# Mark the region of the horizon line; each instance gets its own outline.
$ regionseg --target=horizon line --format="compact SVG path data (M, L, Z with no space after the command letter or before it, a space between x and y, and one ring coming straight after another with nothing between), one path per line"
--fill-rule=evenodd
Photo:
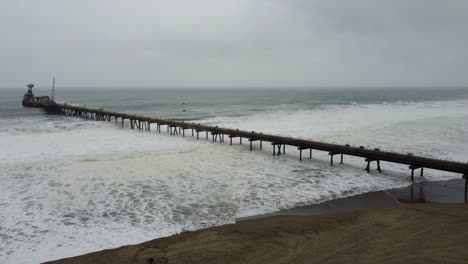
M318 89L435 89L439 88L448 89L468 89L468 85L449 85L445 86L443 85L431 86L415 85L401 86L403 85L395 86L367 86L369 85L361 86L340 86L335 86L132 86L69 86L55 87L59 89L143 89L166 90L170 89L179 90L188 90L192 89L197 90L218 90L229 89L236 90L259 89L311 89L309 90ZM13 87L7 86L0 86L0 89L4 90L11 89L18 89L27 88L25 84L24 86L17 86ZM48 89L52 86L35 86L36 89Z

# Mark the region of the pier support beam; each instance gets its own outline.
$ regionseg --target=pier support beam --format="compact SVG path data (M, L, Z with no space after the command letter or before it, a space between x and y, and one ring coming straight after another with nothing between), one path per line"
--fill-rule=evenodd
M158 125L158 132L161 133L162 129L160 128L166 124L160 123Z
M300 156L299 154L299 160L302 161L302 151L307 149L309 148L303 147L298 147L299 152ZM310 158L311 156L311 150L310 152Z
M185 137L185 130L190 128L187 128L183 127L182 130L182 136ZM192 137L193 135L193 129L192 131Z
M377 163L377 169L379 172L379 173L383 172L381 170L380 164L380 160L378 160L366 158L365 160L367 163L367 165L365 169L369 174L370 172L370 164L372 161L376 161Z
M276 147L278 147L278 151L276 155L279 155L277 156L281 155L281 149L283 146L283 154L285 154L285 144L279 143L273 143L275 142L271 143L273 147L273 154L275 157Z
M213 142L217 142L217 141L219 135L219 141L222 142L222 138L221 134L216 132L212 132L211 134L212 136L212 140Z
M424 168L419 166L415 166L411 165L412 166L409 166L410 171L411 169L411 182L414 182L414 172L415 170L420 169L420 176L423 177L424 173Z
M169 129L170 135L178 135L179 133L177 127L172 125L168 125Z
M330 166L333 166L334 155L341 155L341 158L340 163L343 164L343 154L341 153L329 152L330 158Z
M464 197L464 202L467 203L468 201L468 174L464 174L466 175L463 175L463 179L465 179Z
M218 142L217 141L219 137L219 141L220 143L224 142L224 134L219 133L215 132L213 132L211 133L212 137L212 141L214 142Z
M258 139L249 139L250 145L250 151L254 150L253 149L253 142L255 141L259 141ZM262 144L260 140L260 148L261 149L262 148L261 145Z

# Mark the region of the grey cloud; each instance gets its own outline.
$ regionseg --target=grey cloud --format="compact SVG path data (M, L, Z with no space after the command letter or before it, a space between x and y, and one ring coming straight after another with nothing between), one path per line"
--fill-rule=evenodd
M241 87L247 86L276 87L305 86L468 86L468 52L468 1L421 0L405 1L364 0L344 1L279 0L197 1L104 0L98 1L17 0L0 2L0 33L4 36L0 44L0 87L18 87L29 81L46 86L54 74L64 87L146 86L155 87Z

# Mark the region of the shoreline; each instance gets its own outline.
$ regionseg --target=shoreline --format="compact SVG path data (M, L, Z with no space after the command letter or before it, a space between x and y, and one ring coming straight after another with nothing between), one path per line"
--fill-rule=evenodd
M237 218L236 222L251 220L274 216L289 215L301 216L302 215L316 215L343 212L347 212L362 209L371 208L399 206L403 203L407 204L414 203L422 204L426 203L435 204L464 204L464 179L453 179L442 181L429 181L417 182L405 187L364 193L337 199L327 201L317 204L308 205L295 207L290 209L286 209L270 213Z
M468 229L453 225L453 222L468 223L468 206L464 200L463 178L453 180L415 183L406 187L366 193L324 202L319 204L297 207L267 214L245 217L236 219L236 223L187 232L132 245L90 253L84 255L48 262L62 264L103 263L183 263L216 263L221 260L225 263L228 256L236 256L226 263L242 263L247 261L251 255L261 255L266 260L258 262L283 263L274 252L287 249L284 255L310 240L312 236L323 233L329 239L321 243L316 243L311 250L320 252L326 255L326 259L316 259L320 254L301 258L302 262L328 259L333 262L346 263L346 258L328 255L327 251L340 250L340 245L348 235L352 236L350 243L360 238L360 233L355 230L357 224L364 234L368 228L377 233L391 231L387 237L374 237L374 243L382 243L391 247L389 240L394 240L391 229L397 228L402 234L411 234L421 228L431 227L436 229L442 226L451 230L450 235L431 231L428 236L420 239L425 240L436 237L444 243L449 243L457 233L464 234L463 238L456 238L468 244ZM401 256L391 263L403 261L419 261L410 257L413 252L403 251ZM235 244L250 245L242 250L225 239L227 237L238 240ZM438 257L431 255L435 249L429 246L423 250L426 257ZM382 262L383 255L376 259L362 260L363 263ZM457 254L464 254L462 258L468 258L468 252L464 253L460 250ZM390 221L395 215L397 215L398 221ZM340 228L340 232L336 233L336 224ZM457 244L449 245L457 249ZM330 240L337 243L334 247ZM375 229L374 225L383 227ZM405 246L411 248L413 243ZM368 219L362 223L362 218ZM277 244L282 246L275 248ZM300 233L298 227L302 228Z

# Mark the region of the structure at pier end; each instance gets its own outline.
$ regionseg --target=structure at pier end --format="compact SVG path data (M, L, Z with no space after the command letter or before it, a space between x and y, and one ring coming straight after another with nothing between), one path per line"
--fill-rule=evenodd
M43 108L48 112L56 112L57 110L57 106L54 100L52 99L48 96L34 96L32 89L35 85L31 83L27 85L28 89L26 93L24 95L22 101L22 105L25 107Z

